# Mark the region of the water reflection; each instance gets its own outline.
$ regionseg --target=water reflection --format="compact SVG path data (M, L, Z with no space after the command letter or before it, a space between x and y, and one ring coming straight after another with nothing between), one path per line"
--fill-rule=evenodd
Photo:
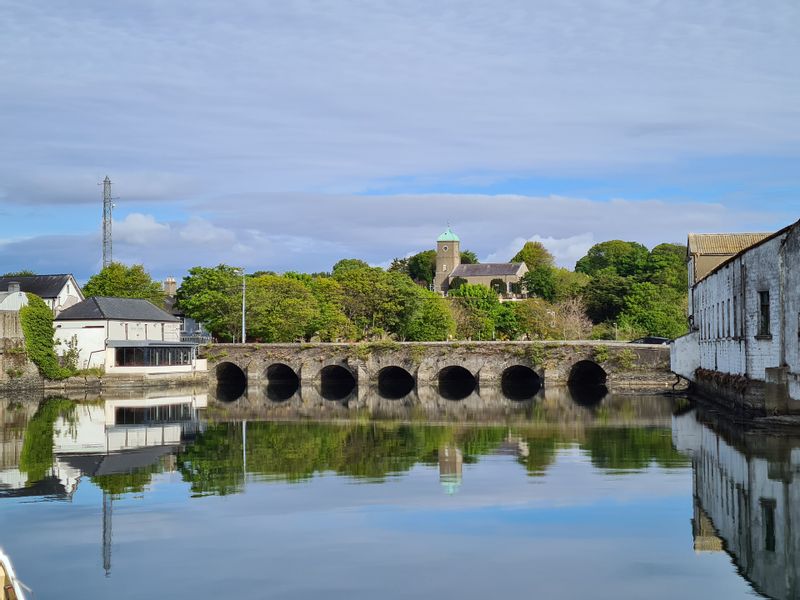
M363 409L355 413L320 396L319 404L290 401L272 402L268 395L248 394L244 401L228 403L194 393L84 401L54 398L38 402L0 401L0 504L19 498L74 501L80 489L100 492L91 497L97 512L97 555L106 573L112 573L112 549L121 539L112 535L120 502L155 502L160 481L172 507L196 497L243 497L260 486L288 485L296 490L293 502L322 502L326 494L309 496L314 482L324 482L329 491L332 474L351 483L387 483L403 504L402 487L390 486L430 470L433 477L418 480L448 503L475 492L476 481L504 488L500 478L482 481L477 465L502 475L502 480L521 478L539 485L536 497L548 498L548 489L579 474L583 463L602 476L600 490L645 476L650 485L666 474L692 470L693 513L677 536L693 535L696 552L728 552L740 571L760 592L775 598L797 598L797 534L793 524L800 518L796 477L800 460L800 438L738 432L667 397L607 395L590 408L564 390L540 391L533 400L496 404L484 391L472 409L442 398L409 405L371 395L361 398ZM574 490L567 504L597 493L597 489ZM214 504L206 504L210 521L214 519Z
M792 599L800 597L800 468L800 435L769 435L743 431L715 417L713 413L690 414L675 417L673 432L676 447L692 457L695 514L692 523L695 549L700 552L727 552L744 575L760 593L774 599Z

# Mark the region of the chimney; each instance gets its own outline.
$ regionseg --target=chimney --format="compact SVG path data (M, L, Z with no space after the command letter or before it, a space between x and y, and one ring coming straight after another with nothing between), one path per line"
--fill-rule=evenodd
M8 286L7 291L10 293L19 293L20 291L20 283L18 282L10 281L9 283L8 281Z
M163 290L166 296L171 297L175 297L177 290L177 286L176 281L174 277L167 277L163 283Z

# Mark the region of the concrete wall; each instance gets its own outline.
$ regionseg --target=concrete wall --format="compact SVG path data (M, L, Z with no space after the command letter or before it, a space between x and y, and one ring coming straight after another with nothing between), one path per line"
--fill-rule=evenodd
M5 391L11 392L18 390L41 387L42 382L35 365L29 361L26 352L23 332L18 311L0 311L0 386Z

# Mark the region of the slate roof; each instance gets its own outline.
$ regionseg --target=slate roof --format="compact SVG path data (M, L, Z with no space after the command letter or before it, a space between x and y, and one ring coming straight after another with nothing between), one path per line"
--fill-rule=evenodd
M56 298L69 280L71 276L70 274L56 274L52 275L21 276L17 277L0 277L0 291L7 291L9 282L19 282L21 292L32 293L42 298L52 299Z
M518 275L520 269L524 263L481 263L479 264L459 264L451 273L451 277L460 277L465 278L483 276L511 276Z
M759 232L757 233L709 233L703 234L689 233L688 238L688 255L711 255L732 256L764 240L774 234Z
M91 297L64 310L56 317L54 321L73 320L108 320L178 322L178 318L157 307L147 300L141 299L106 297Z

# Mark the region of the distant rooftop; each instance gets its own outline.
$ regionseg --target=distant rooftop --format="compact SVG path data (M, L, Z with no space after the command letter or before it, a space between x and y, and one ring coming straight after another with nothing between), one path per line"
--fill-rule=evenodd
M179 321L178 318L159 308L147 300L141 299L106 297L91 297L62 311L55 319L56 321L71 320L114 320L137 321L173 322Z
M68 274L54 274L52 275L18 276L14 277L0 277L0 291L6 291L10 282L19 282L21 292L32 293L42 298L55 299L72 276Z
M774 233L757 232L759 233L708 233L702 234L690 233L688 237L688 254L693 255L709 255L732 256L762 241Z
M451 273L451 277L460 277L464 278L468 277L491 276L509 276L518 275L520 269L524 263L482 263L478 264L459 264Z

